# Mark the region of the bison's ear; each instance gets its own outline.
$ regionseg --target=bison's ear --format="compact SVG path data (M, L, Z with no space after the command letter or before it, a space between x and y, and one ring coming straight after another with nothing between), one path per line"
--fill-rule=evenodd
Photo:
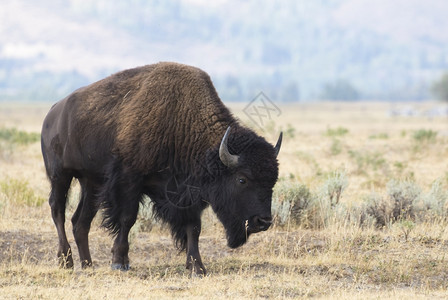
M238 164L239 156L230 154L227 144L228 139L231 127L229 126L226 131L221 142L219 149L219 156L222 163L229 168L234 168L238 166Z
M279 153L281 147L282 141L282 133L281 131L277 142L274 148L275 152L275 156L277 157Z

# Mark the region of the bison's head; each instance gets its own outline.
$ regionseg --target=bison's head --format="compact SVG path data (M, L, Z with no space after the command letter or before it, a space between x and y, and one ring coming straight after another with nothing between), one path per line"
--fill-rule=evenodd
M226 229L228 245L233 248L240 246L246 242L249 235L268 229L272 222L271 207L273 187L278 177L278 163L276 158L280 149L282 138L281 134L275 147L268 143L262 138L247 130L237 130L231 134L229 126L222 140L219 148L213 154L208 156L208 167L211 179L208 191L208 200L220 220Z

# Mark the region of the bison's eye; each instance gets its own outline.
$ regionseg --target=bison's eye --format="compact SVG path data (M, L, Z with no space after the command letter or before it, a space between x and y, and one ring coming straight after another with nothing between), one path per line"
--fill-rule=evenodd
M244 178L238 178L238 182L241 184L246 184L246 179Z

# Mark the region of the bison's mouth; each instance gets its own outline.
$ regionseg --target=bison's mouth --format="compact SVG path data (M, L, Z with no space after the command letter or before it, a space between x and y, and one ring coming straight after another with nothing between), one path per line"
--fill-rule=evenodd
M232 248L236 248L243 245L248 239L250 235L258 232L267 230L272 223L272 217L267 217L253 216L245 221L244 223L234 223L234 226L226 228L227 234L228 246Z

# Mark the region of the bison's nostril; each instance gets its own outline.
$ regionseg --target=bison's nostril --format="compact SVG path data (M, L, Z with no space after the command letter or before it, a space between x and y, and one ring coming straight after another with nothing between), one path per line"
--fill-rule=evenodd
M259 222L266 225L270 225L272 222L272 218L261 218L260 217Z
M254 223L261 229L265 229L269 228L272 223L272 218L270 217L261 217L258 216L254 217Z

